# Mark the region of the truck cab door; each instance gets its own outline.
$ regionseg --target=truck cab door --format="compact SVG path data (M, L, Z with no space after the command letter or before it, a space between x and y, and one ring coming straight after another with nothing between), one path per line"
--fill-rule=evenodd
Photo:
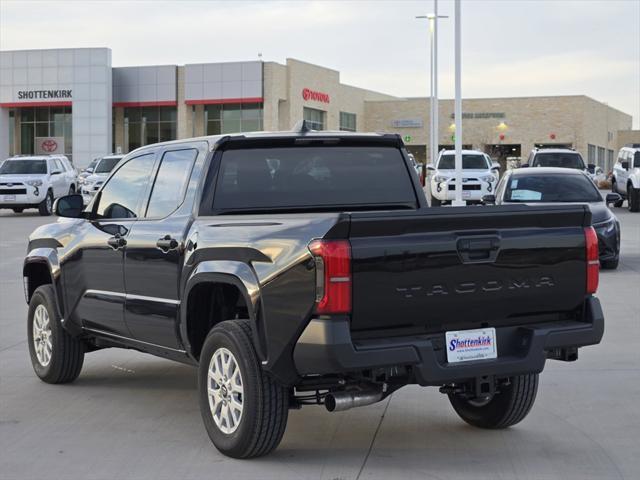
M124 308L126 296L124 285L124 258L131 229L141 214L142 204L147 192L155 161L155 153L134 157L119 167L89 208L94 219L82 222L78 227L76 252L63 268L63 275L66 287L68 305L76 305L73 315L75 323L79 323L85 328L116 336L131 337L124 320Z
M148 201L143 218L134 224L128 238L127 248L125 252L125 278L126 294L125 321L134 339L155 345L175 349L182 349L178 334L178 324L181 300L180 282L188 233L192 223L197 176L191 181L193 167L197 159L206 155L206 144L201 143L193 145L175 146L160 151L158 166L154 173Z

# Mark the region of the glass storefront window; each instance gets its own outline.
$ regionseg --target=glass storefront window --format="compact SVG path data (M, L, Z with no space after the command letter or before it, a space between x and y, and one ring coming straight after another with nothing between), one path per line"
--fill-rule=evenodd
M176 107L166 106L158 107L133 107L124 109L125 125L125 144L130 152L142 146L165 141L175 140L177 137L177 111Z
M206 105L204 109L206 130L207 135L256 131L261 131L263 127L262 122L263 112L261 103L248 103L244 104L222 104Z
M309 125L312 130L325 130L325 120L326 112L321 110L305 107L303 107L303 118Z
M15 153L28 154L35 154L35 137L64 137L64 153L71 161L73 152L72 137L72 111L71 107L24 107L17 110L15 114L19 119L21 139L20 142L20 151Z
M347 131L356 132L356 114L344 112L340 112L340 124L339 129L343 131Z

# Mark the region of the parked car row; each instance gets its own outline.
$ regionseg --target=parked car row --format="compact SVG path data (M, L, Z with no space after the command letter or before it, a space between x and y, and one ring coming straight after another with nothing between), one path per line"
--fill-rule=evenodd
M21 213L26 209L38 209L40 215L46 216L51 214L54 201L61 196L78 192L82 194L85 203L89 203L115 165L122 159L124 155L111 155L95 159L80 174L65 155L16 155L0 162L0 209L10 209L17 213Z

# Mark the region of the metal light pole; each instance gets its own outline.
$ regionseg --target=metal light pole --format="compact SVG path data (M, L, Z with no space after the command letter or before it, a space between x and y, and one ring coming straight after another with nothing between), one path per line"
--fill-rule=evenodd
M437 22L438 18L449 18L446 16L438 16L438 0L434 0L434 13L415 17L419 19L429 19L430 49L430 114L429 151L429 162L434 163L437 157L438 149L438 95L437 86L438 76L437 47Z
M462 200L462 111L461 86L461 0L455 0L455 114L455 200L451 201L453 206L463 206L467 203Z

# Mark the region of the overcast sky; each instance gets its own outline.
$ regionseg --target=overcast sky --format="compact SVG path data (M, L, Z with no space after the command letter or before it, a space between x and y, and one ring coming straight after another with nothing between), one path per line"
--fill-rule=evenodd
M429 95L427 22L413 17L433 11L433 1L302 1L272 2L236 1L232 2L196 1L54 1L0 0L0 50L69 47L109 47L113 50L112 64L118 66L250 60L262 53L263 60L281 62L290 57L340 70L342 82L404 97ZM639 128L640 114L640 0L462 0L463 67L463 97L487 97L586 94L634 116L634 128ZM440 22L440 98L453 98L453 1L439 0L439 13L450 16Z

